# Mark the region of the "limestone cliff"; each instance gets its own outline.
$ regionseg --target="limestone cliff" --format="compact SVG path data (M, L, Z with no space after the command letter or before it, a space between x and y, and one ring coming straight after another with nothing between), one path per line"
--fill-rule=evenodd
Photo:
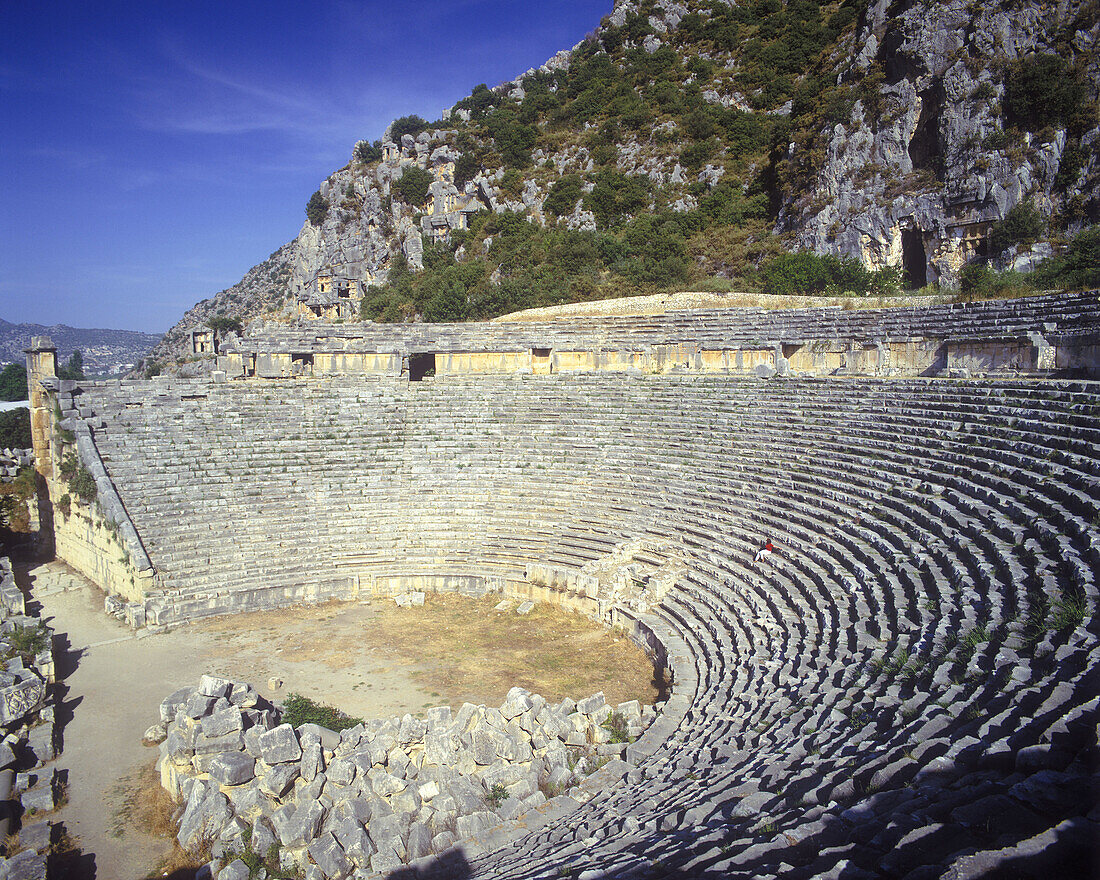
M992 6L967 2L758 0L742 6L723 0L620 0L587 39L497 88L478 87L435 124L409 116L395 121L379 141L356 143L349 163L321 182L299 235L233 287L191 309L154 352L154 358L184 357L191 327L221 313L248 319L266 311L290 319L357 320L364 294L386 288L371 316L383 320L457 320L601 296L687 288L715 275L749 280L766 252L760 245L858 258L867 268L903 267L912 286L957 287L960 269L971 260L992 258L996 266L1027 270L1058 241L1100 218L1098 0L1016 1ZM1032 205L1045 226L1037 242L992 252L990 230L1020 204ZM1036 58L1041 74L1072 97L1058 112L1025 105L1051 83L1028 81L1023 99L1006 91ZM507 213L523 216L550 237L507 245L516 227L483 219ZM425 269L447 271L418 291L405 272ZM741 239L758 242L755 250L728 247ZM402 283L386 285L397 265Z
M1097 157L1098 130L1094 111L1091 126L1074 137L1065 124L1006 135L1004 68L1034 55L1061 56L1084 67L1095 100L1100 64L1096 50L1100 29L1095 2L978 4L955 0L933 4L877 0L867 10L856 32L839 47L853 52L851 64L840 64L836 82L842 85L868 80L879 85L854 102L849 116L802 143L790 143L787 161L798 163L801 151L822 149L824 156L810 156L809 185L803 192L789 192L778 217L778 228L791 232L798 247L853 256L872 266L904 264L914 279L957 287L959 269L980 250L987 227L1024 200L1032 198L1045 218L1060 214L1070 230L1097 219L1100 167ZM1079 168L1065 168L1070 139ZM1028 255L1014 261L1004 260L1020 269L1031 268Z

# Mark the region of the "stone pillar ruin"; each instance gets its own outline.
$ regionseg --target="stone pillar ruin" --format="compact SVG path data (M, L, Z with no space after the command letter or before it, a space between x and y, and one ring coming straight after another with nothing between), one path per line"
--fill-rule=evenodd
M57 350L49 336L32 337L31 348L26 349L31 428L35 470L43 477L51 480L54 476L51 446L52 418L50 387L57 381Z

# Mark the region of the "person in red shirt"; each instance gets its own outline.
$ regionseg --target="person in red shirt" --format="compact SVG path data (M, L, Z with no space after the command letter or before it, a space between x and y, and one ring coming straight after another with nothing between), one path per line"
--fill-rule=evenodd
M757 553L754 559L754 562L760 562L765 557L774 551L774 547L769 538Z

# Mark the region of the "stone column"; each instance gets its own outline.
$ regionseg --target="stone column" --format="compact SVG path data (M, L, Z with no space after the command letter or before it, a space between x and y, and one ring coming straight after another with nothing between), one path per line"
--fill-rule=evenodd
M51 439L53 415L50 396L44 382L56 388L57 370L57 350L49 337L32 337L31 347L26 350L31 429L36 472L51 480L54 475L51 448Z

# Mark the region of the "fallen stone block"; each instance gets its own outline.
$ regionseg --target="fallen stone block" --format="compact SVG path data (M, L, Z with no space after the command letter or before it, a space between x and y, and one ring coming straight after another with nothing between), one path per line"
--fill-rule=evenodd
M201 726L203 735L208 738L217 738L243 729L243 722L240 709L236 706L226 706L213 712L201 720Z
M223 786L237 786L248 782L254 778L255 759L239 752L219 753L212 761L208 769L210 776Z
M324 833L310 844L307 849L310 857L327 880L342 880L352 871L353 867L348 859L339 843L331 833Z
M201 695L217 699L227 697L233 684L231 680L219 677L204 674L200 680L198 691Z
M283 843L287 846L307 846L317 835L324 815L324 807L317 800L309 800L300 803L298 808L291 818L287 828L287 836Z
M190 851L198 850L204 843L217 839L231 815L227 798L212 784L208 786L200 784L193 787L186 807L180 821L180 828L177 839L181 847Z
M282 724L263 734L258 738L262 757L265 763L271 765L299 761L302 756L302 750L294 730L289 724Z
M196 720L203 718L212 711L216 702L215 698L211 697L195 692L188 699L184 707L184 711L189 718Z
M370 858L370 868L371 872L384 875L401 867L403 863L402 859L392 848L375 852Z
M51 812L56 806L56 800L53 787L48 780L24 793L19 798L25 814L33 816L37 814Z
M191 697L195 692L194 688L186 687L178 690L162 701L160 705L160 721L169 725L175 718L178 710L186 705Z
M240 859L236 859L221 869L217 875L217 880L249 880L250 871L246 863Z
M168 734L166 726L162 721L149 727L143 735L142 740L143 745L151 746L156 745L166 740Z
M264 793L276 798L282 798L291 787L294 781L299 775L299 765L291 763L273 765L263 775L260 781L260 788Z
M1 865L3 880L47 880L47 854L41 854L28 850L16 854Z
M44 852L51 846L53 827L49 821L26 822L28 817L24 815L24 822L19 831L19 844L21 848L37 852Z

